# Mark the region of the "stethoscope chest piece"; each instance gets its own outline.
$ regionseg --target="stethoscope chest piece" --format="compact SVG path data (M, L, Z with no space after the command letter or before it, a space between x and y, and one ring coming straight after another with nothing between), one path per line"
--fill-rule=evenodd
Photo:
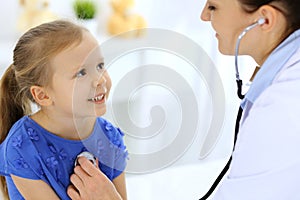
M78 159L78 158L83 157L85 157L92 162L94 166L97 166L96 159L94 155L89 152L85 151L77 155L74 165L75 165L75 168L78 164L79 166Z

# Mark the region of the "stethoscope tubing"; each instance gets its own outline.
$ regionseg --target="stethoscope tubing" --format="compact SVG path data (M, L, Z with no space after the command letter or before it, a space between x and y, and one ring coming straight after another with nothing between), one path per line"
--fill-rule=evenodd
M235 64L236 76L236 80L239 81L240 79L238 64L239 47L240 45L241 40L248 31L252 29L258 25L262 23L262 22L258 20L257 22L245 28L242 32L238 37L235 48Z

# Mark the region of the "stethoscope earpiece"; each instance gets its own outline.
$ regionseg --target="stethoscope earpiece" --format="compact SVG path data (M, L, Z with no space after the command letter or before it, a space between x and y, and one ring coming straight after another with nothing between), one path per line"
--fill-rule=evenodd
M261 25L265 23L266 21L266 19L264 18L260 18L257 22L258 25Z

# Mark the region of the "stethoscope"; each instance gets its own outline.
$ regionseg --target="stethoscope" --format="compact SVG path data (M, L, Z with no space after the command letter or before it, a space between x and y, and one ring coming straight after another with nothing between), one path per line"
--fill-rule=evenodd
M238 64L238 57L240 42L243 37L248 31L252 29L258 25L261 25L265 23L266 22L265 18L260 18L260 19L255 22L256 23L249 25L251 26L246 27L238 37L236 44L235 51L235 62L236 80L238 89L237 90L237 94L240 99L243 99L244 97L244 95L242 93L242 86L243 84L241 79L240 78Z
M80 152L82 153L78 154L75 160L74 166L77 167L75 166L79 165L78 160L80 157L84 157L88 159L95 167L97 167L97 163L96 158L93 154L87 151L83 151L85 152Z
M246 27L238 37L236 44L235 51L235 60L236 80L238 88L238 89L237 93L239 98L243 100L244 96L242 93L242 88L243 84L241 79L240 79L238 67L238 57L240 42L243 37L248 31L252 29L258 25L262 25L267 21L263 18L260 18L259 20L247 27ZM231 161L232 159L232 155L221 172L215 180L210 188L206 193L206 194L202 196L199 200L206 200L214 191L218 185L219 183L227 172L230 166ZM243 110L240 106L238 113L236 121L234 144L233 146L235 146L236 137L239 130L239 123L241 119Z

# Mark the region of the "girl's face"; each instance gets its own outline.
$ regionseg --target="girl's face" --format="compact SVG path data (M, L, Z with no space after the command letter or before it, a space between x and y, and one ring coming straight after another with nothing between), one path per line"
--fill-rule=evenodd
M108 98L111 85L110 77L104 67L104 62L98 43L90 33L84 31L82 40L79 45L71 47L55 56L50 65L54 68L54 73L51 86L49 89L49 95L53 103L52 109L57 117L73 117L78 118L102 116L106 111L106 99Z
M240 5L237 0L208 0L201 14L201 19L204 21L210 21L213 28L216 32L216 37L218 40L218 47L220 52L226 55L233 55L237 38L242 31L254 21L249 17L250 15L243 11ZM251 38L250 34L247 34L248 39L246 39L246 35L242 40L240 50L240 54L247 54L247 43L249 43L249 38Z

